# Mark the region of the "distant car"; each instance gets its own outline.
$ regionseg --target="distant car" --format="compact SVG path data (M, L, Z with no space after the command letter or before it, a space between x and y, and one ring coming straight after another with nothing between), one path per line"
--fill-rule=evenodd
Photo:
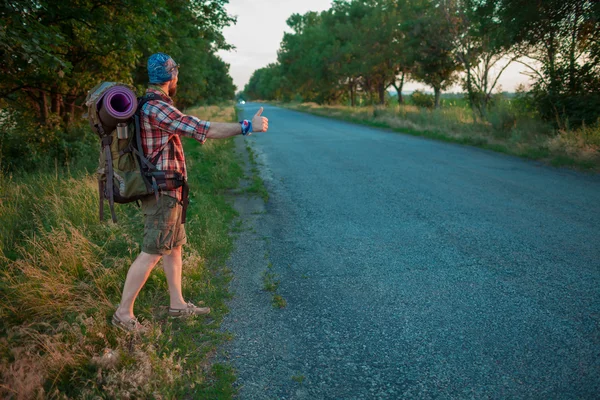
M244 100L240 100L239 103L240 104L244 105L246 102Z

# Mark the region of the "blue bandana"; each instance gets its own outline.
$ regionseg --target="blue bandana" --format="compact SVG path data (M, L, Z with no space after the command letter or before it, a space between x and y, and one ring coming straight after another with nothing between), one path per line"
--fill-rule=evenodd
M179 67L169 55L162 53L155 53L149 57L147 64L149 83L153 84L166 82L172 80L177 76Z

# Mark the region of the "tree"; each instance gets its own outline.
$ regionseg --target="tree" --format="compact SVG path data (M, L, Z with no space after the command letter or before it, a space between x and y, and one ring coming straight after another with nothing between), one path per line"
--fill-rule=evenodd
M222 80L227 73L226 65L217 63L212 55L218 48L228 48L221 33L223 27L234 21L224 10L225 0L158 0L151 9L142 0L125 0L118 2L106 2L98 0L84 0L76 2L60 2L45 0L17 0L3 2L0 6L1 27L0 32L0 97L9 108L34 114L40 124L70 123L83 112L81 105L88 90L103 80L146 84L145 61L152 52L161 51L169 53L181 64L187 67L182 69L181 102L186 105L210 96L205 80L209 77Z
M409 38L408 44L415 66L412 77L434 88L435 102L435 107L439 108L441 92L451 86L458 78L457 72L462 68L454 54L457 31L456 26L453 22L453 9L451 0L438 0L434 1L413 1L413 20L404 24Z
M524 0L502 0L498 2L499 16L506 34L518 55L529 58L535 62L529 62L524 59L518 60L529 69L535 82L534 92L542 114L546 119L577 125L583 123L594 123L600 115L600 65L597 52L600 35L600 13L598 3L592 0L548 0L541 2L532 2Z
M507 42L498 15L498 7L496 3L483 0L458 0L454 3L455 11L450 23L456 24L457 35L455 37L455 53L457 58L461 63L464 71L463 86L466 91L470 106L478 112L480 116L486 117L488 106L492 93L505 69L514 61L515 57L511 55L511 46ZM494 76L492 73L493 68L500 65L500 69Z

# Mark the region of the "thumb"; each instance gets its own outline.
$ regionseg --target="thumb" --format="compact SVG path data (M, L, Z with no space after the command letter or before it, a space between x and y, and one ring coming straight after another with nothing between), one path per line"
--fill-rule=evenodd
M261 107L255 115L256 116L261 116L261 115L263 111L263 107Z

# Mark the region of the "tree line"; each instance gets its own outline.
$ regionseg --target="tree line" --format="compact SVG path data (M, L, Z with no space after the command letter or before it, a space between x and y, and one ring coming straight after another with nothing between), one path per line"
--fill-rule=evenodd
M292 33L285 33L279 49L277 62L255 71L244 90L245 97L257 99L313 101L319 103L348 103L354 106L360 97L374 104L385 102L387 90L392 87L396 89L398 102L403 103L402 89L406 80L421 82L433 89L435 107L439 107L441 92L458 83L462 85L470 106L484 118L500 76L510 62L521 62L533 80L529 95L541 115L546 119L576 124L595 123L600 115L600 2L588 0L335 0L327 11L293 15L286 21Z
M23 119L33 120L39 126L67 125L75 121L84 111L82 107L87 91L101 81L120 81L141 87L147 83L146 63L148 55L159 51L169 53L180 65L180 82L177 99L178 105L184 107L195 104L233 98L235 88L228 72L229 66L215 54L217 50L230 48L222 36L221 29L235 21L223 9L228 0L158 0L150 2L139 0L105 1L101 0L60 1L48 0L11 0L0 3L0 107L6 120L8 114L18 114Z

